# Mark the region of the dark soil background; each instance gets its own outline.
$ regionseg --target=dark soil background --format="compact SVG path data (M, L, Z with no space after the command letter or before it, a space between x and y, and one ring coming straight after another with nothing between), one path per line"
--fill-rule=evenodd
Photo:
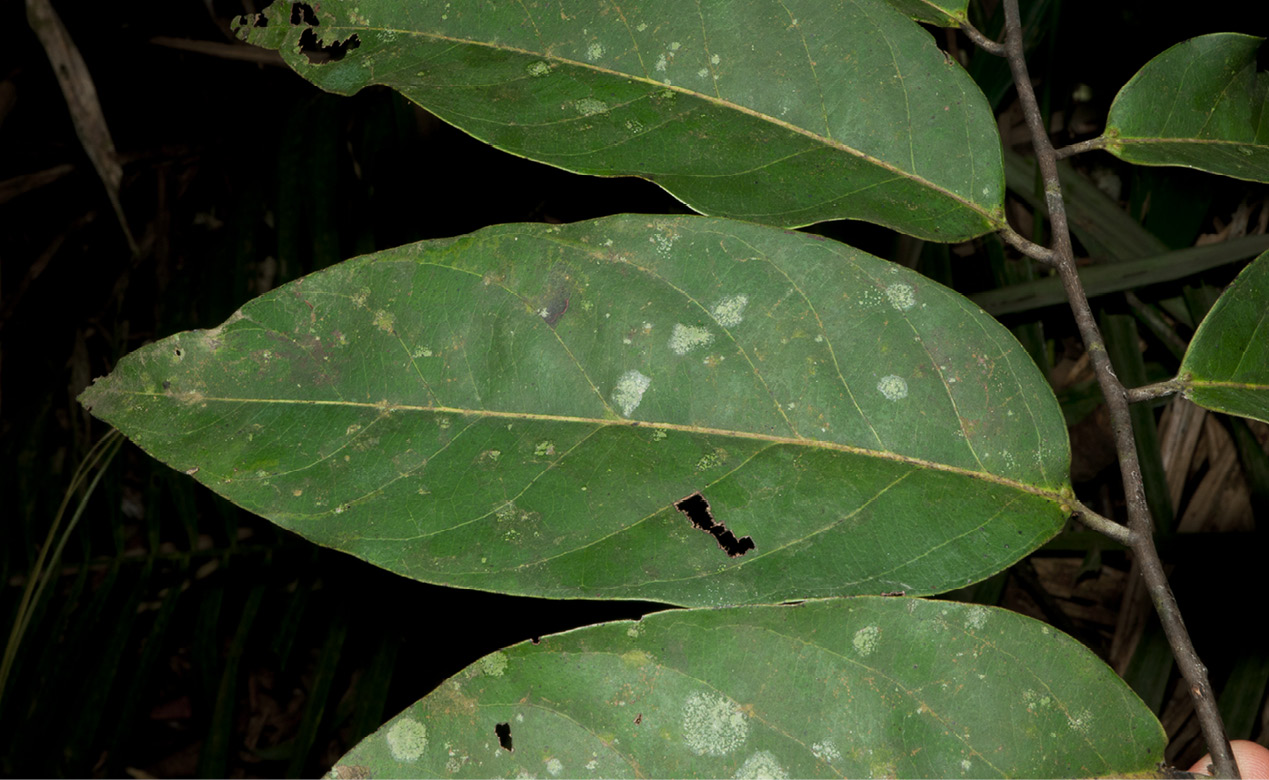
M645 180L584 178L500 153L457 132L384 88L344 98L320 92L267 54L235 42L228 28L235 15L260 10L247 0L78 2L53 3L88 68L122 165L121 205L139 250L134 254L80 140L46 53L17 1L0 3L0 423L3 612L10 626L33 563L77 469L106 430L74 401L79 391L132 349L180 330L215 326L254 295L355 254L513 221L569 222L618 212L685 213L676 200ZM0 706L0 773L9 776L292 776L321 774L365 734L481 655L531 637L662 608L645 603L553 602L447 589L403 580L275 529L125 444L91 496L24 638ZM1269 656L1259 635L1239 628L1240 615L1263 624L1269 499L1261 460L1269 428L1212 422L1175 480L1181 486L1161 543L1190 625L1225 705L1244 713L1234 735L1265 740L1264 698ZM1174 741L1168 756L1185 768L1203 752L1188 705L1154 621L1131 587L1130 560L1116 547L1074 527L1026 562L954 597L1001 605L1040 617L1077 637L1116 666L1162 716ZM1269 4L1227 1L1193 6L1197 19L1163 13L1154 1L1023 3L1048 37L1033 51L1032 64L1060 143L1096 136L1115 91L1148 59L1187 37L1220 30L1269 34ZM1076 164L1091 174L1119 178L1122 204L1173 247L1191 246L1200 236L1264 231L1266 188L1175 169L1133 170L1097 152ZM1056 307L1010 318L1006 324L1041 335L1039 350L1071 420L1078 492L1103 514L1122 517L1121 492L1104 419L1067 312ZM990 240L933 250L869 225L837 223L812 228L884 257L903 259L968 293L1000 284ZM1240 268L1236 265L1140 294L1147 302L1212 299ZM1144 327L1131 348L1151 380L1172 375L1176 360ZM998 68L979 61L970 67L1005 116L1006 140L1014 99ZM1119 294L1097 301L1106 315L1132 323L1133 308ZM934 31L955 56L973 54L963 36ZM988 30L994 2L974 7Z

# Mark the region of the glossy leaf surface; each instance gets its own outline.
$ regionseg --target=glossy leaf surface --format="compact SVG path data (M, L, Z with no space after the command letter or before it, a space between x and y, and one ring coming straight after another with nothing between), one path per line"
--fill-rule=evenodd
M686 605L721 605L900 590L921 594L962 586L1010 565L1058 531L1064 519L1069 452L1063 418L1048 385L1008 331L956 293L896 265L813 236L724 220L628 215L566 226L506 225L456 239L419 243L349 261L259 297L217 329L179 334L136 351L85 392L83 402L149 452L241 505L313 540L422 581L554 597L642 598ZM675 505L699 491L708 507L694 514Z
M861 598L790 606L658 613L641 620L595 626L518 645L485 657L383 726L342 758L333 772L344 776L427 777L1085 777L1155 773L1167 741L1162 727L1131 689L1083 645L1037 621L997 608L910 599Z
M1257 52L1265 39L1240 34L1222 33L1197 37L1172 47L1149 62L1120 91L1110 109L1106 132L1107 150L1125 160L1139 164L1189 167L1242 179L1269 182L1269 74L1257 71Z
M936 241L962 240L1003 226L1003 171L998 133L986 99L963 70L944 56L928 33L883 0L709 0L689 6L665 0L634 4L582 3L562 9L556 2L450 3L439 0L326 0L317 7L276 2L255 20L244 20L238 33L250 42L278 50L298 73L324 89L349 95L371 84L385 84L467 133L508 152L572 171L601 175L636 175L652 180L702 213L786 226L843 218L863 219Z
M1269 422L1269 252L1265 252L1245 268L1221 296L1200 325L1188 348L1181 367L1180 375L1185 384L1185 397L1206 408Z

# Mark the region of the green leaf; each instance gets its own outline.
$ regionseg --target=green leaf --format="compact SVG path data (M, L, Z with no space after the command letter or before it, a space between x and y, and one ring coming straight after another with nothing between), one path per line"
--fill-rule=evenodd
M298 73L324 89L349 95L371 84L385 84L460 129L502 150L572 171L600 175L638 175L655 182L701 213L792 227L841 217L870 221L931 240L959 241L1005 226L1000 140L987 101L965 72L941 53L928 33L883 0L727 0L689 5L666 0L636 4L527 2L476 6L435 1L326 0L309 13L290 3L275 3L253 22L242 20L237 33L252 43L278 50Z
M1138 164L1188 167L1241 179L1269 182L1269 74L1257 72L1257 52L1265 39L1241 34L1223 33L1196 37L1173 47L1151 60L1122 89L1111 106L1105 135L1106 149L1120 158Z
M1007 567L1056 533L1067 515L1069 451L1063 418L1047 383L1009 332L959 295L908 270L816 236L724 220L627 215L565 226L506 224L456 239L420 243L345 262L255 299L219 328L178 334L134 352L81 396L86 405L155 456L250 510L304 536L401 574L429 582L540 596L652 599L682 605L768 603L797 598L897 591L927 594L965 585ZM701 531L675 504L699 491L732 540ZM756 548L731 557L721 548L747 537Z
M1269 422L1269 307L1269 252L1265 252L1245 268L1221 296L1200 325L1188 348L1180 369L1185 397L1206 408Z
M968 20L968 0L887 0L891 5L910 18L917 21L945 27L957 27Z
M457 777L1081 777L1157 773L1167 736L1145 705L1100 659L1076 641L1032 619L992 607L910 599L856 598L792 606L662 612L642 619L585 628L492 653L455 676L360 743L336 764L332 777ZM511 751L499 746L500 723L509 735Z

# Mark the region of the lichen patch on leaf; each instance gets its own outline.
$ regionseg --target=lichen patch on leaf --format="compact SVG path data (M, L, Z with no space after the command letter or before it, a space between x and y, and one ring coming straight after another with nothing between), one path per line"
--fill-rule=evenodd
M604 102L600 100L592 98L585 98L573 101L573 106L578 113L584 116L590 116L607 113L609 109L608 105Z
M841 759L841 754L834 742L830 739L824 739L823 741L812 744L812 753L816 758L831 764Z
M426 750L428 742L426 725L409 717L398 720L390 729L386 736L386 741L394 759L403 762L412 762L418 760Z
M880 633L880 628L874 625L870 625L860 629L855 634L852 640L852 643L857 653L862 656L869 656L875 649Z
M723 756L739 748L747 739L749 727L747 719L736 703L727 697L715 694L698 692L690 695L684 704L682 725L685 743L692 752L699 755Z
M976 606L967 610L966 616L964 624L966 629L973 630L981 629L985 624L990 614L989 610L981 606Z
M744 321L745 307L749 305L749 296L741 292L734 295L729 295L719 299L709 310L709 314L717 323L725 328L733 328Z
M746 760L733 776L735 778L753 779L762 778L777 780L782 780L789 777L788 771L780 765L775 755L769 751L763 750L755 753Z
M671 350L676 354L682 356L697 348L707 346L713 342L714 336L707 328L676 323L672 331L668 344Z
M896 310L905 311L912 308L916 302L915 293L913 287L904 283L896 283L888 286L886 290L886 294L891 304Z
M908 395L908 389L906 381L902 378L896 375L887 375L878 382L877 389L887 400L896 401L903 399Z
M611 400L620 409L622 416L629 417L639 405L644 394L650 386L651 379L637 370L632 369L624 373L618 380L611 396Z

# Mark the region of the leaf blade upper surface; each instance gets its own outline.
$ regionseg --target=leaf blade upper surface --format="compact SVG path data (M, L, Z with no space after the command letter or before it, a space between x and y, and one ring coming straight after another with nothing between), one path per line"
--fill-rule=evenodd
M1269 311L1264 304L1269 298L1269 252L1265 252L1249 264L1221 296L1201 323L1185 354L1180 371L1185 397L1206 408L1269 422Z
M506 225L450 240L426 242L352 260L261 296L216 330L185 332L139 350L84 393L84 403L151 453L247 508L312 539L411 577L451 585L557 597L646 598L687 605L758 603L851 593L936 592L987 577L1056 534L1065 516L1069 451L1062 417L1047 383L1009 332L962 297L905 269L817 237L724 220L629 216L564 226ZM757 547L734 557L674 505L699 491L719 524Z
M274 3L256 25L238 28L248 41L278 50L295 70L326 90L350 94L370 84L386 84L463 131L513 154L586 174L640 176L654 181L700 212L790 227L839 218L864 219L937 241L962 240L1003 226L1003 171L998 133L986 100L965 72L939 52L930 35L883 0L817 0L678 3L585 4L564 14L554 3L525 2L488 7L462 3L329 0L311 17L293 15L290 4ZM329 60L311 64L312 52Z
M1110 109L1105 136L1108 151L1129 162L1147 165L1171 165L1194 168L1241 179L1269 182L1269 74L1257 72L1257 51L1265 39L1241 34L1223 33L1195 37L1167 50L1149 62L1120 91Z
M1043 624L1005 610L947 602L862 597L794 606L664 612L632 621L590 627L509 648L479 660L365 739L336 764L346 771L362 766L374 777L417 776L506 777L531 774L588 777L1079 777L1155 773L1167 740L1161 725L1129 687L1083 645ZM501 747L495 730L501 723L513 751Z

